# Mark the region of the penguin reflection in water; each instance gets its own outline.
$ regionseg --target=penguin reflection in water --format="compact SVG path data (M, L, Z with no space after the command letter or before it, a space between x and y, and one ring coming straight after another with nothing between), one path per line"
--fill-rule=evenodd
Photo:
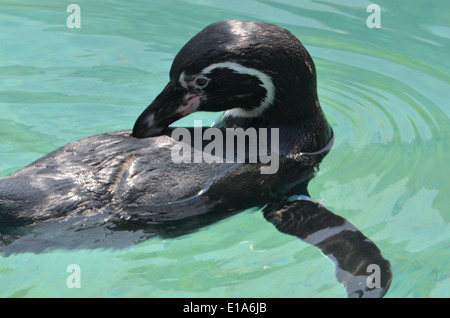
M295 236L318 248L336 264L336 275L350 297L381 297L386 293L392 278L389 261L385 260L376 245L345 219L332 213L324 206L310 198L307 188L308 182L315 176L320 162L329 151L333 142L333 132L323 114L317 95L315 66L308 52L297 38L281 27L261 22L232 20L213 23L192 38L177 54L171 67L169 83L137 120L132 131L119 131L85 138L68 144L0 180L0 251L5 255L23 252L42 252L57 248L123 247L156 235L172 237L183 234L239 212L254 207L262 209L263 216L281 232ZM173 162L171 155L173 147L183 141L172 137L171 123L196 111L224 112L214 126L225 133L228 128L277 129L279 166L276 173L260 173L266 164L262 162L206 163Z

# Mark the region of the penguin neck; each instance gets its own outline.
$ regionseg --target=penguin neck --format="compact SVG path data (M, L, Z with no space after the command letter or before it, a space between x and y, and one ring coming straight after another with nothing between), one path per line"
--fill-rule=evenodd
M306 105L302 105L297 103L293 105L280 105L275 104L268 108L263 113L256 117L250 117L237 116L238 112L225 112L220 119L214 126L220 128L253 128L257 129L262 128L279 128L280 142L291 144L292 148L302 152L313 152L318 151L327 145L332 137L332 130L325 117L322 111L318 99L312 101Z

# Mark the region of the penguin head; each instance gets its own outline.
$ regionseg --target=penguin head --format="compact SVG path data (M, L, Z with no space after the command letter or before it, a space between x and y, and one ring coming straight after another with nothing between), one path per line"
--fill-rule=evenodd
M319 108L317 100L315 67L310 55L297 38L288 31L280 27L262 22L234 20L215 22L208 26L190 40L179 52L174 59L170 72L170 81L157 97L138 118L133 129L133 137L142 138L158 135L173 122L196 111L210 111L214 112L225 111L223 116L229 120L248 119L256 119L275 125L307 118L314 108Z

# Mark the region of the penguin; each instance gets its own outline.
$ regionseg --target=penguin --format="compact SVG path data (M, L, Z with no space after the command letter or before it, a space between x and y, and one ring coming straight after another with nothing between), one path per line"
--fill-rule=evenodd
M256 208L282 233L294 236L318 248L336 264L337 280L344 284L349 297L382 297L389 287L392 277L390 265L376 245L347 220L333 213L308 195L308 183L317 173L320 163L333 146L334 134L319 104L315 65L308 51L292 33L276 25L256 21L228 20L211 23L184 45L175 57L169 73L169 83L137 119L132 130L106 133L71 142L0 180L0 251L6 255L23 251L42 252L57 248L77 248L118 247L138 242L156 235L172 237L184 234L250 208ZM222 114L212 127L171 127L172 123L197 111L216 112ZM277 159L276 171L263 173L268 167L267 156L252 156L251 148L256 141L267 146L266 153ZM236 142L241 137L241 144L217 143L212 152L210 141L234 133L229 139ZM203 160L174 160L181 148L185 159L200 153ZM205 161L207 149L211 160ZM209 138L196 139L195 135Z

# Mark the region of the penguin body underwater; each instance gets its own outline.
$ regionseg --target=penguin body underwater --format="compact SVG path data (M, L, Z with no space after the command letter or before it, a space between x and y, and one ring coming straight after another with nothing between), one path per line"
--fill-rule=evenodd
M379 297L385 294L392 278L389 262L384 259L376 245L350 223L309 198L308 183L315 175L321 161L331 148L333 141L333 132L323 113L317 96L315 67L311 56L296 37L283 28L263 22L230 20L213 23L192 38L176 55L170 71L170 82L138 118L132 131L113 132L85 138L68 144L0 180L0 250L4 255L26 251L40 252L55 248L99 247L131 244L155 235L176 236L253 207L262 209L264 217L283 233L293 235L318 248L335 262L337 279L344 284L350 297ZM224 112L213 128L225 135L230 129L266 129L277 132L277 156L279 163L276 173L262 175L261 170L268 165L260 161L249 162L250 154L246 151L244 162L173 162L172 149L183 142L194 151L205 151L207 143L204 139L199 149L194 149L193 140L181 140L171 137L176 128L168 127L175 121L196 111ZM369 264L376 264L380 270L380 282L375 287L367 282ZM268 151L275 154L275 143L268 142ZM196 128L185 128L193 136ZM220 157L231 151L224 148Z

